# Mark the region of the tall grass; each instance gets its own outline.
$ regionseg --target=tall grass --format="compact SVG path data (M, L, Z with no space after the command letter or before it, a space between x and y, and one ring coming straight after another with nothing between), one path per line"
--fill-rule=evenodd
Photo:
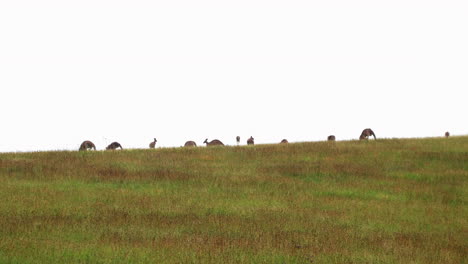
M102 152L48 152L0 154L0 263L462 263L467 262L468 236L467 182L468 172L468 137L420 139L391 139L363 142L323 142L232 147L155 149Z

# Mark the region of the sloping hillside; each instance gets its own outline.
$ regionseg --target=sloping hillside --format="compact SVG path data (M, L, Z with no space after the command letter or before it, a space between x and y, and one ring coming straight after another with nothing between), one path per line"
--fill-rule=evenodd
M319 142L238 147L186 148L84 152L49 152L0 154L0 263L462 263L467 261L468 235L468 137L417 139L391 139L363 142Z

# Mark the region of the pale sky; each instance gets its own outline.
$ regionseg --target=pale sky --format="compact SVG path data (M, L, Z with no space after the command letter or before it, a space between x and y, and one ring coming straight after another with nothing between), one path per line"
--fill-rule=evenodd
M235 145L235 136L240 135L242 144L252 135L257 143L276 143L285 138L292 142L325 140L331 133L339 140L357 139L364 128L372 128L378 138L442 136L446 130L453 135L468 135L468 0L459 0L328 1L216 0L127 1L105 0L63 1L1 0L0 5L0 78L1 110L0 152L19 151L74 150L85 140L92 140L100 150L113 141L119 141L124 148L146 148L155 136L158 140L157 147L182 146L186 140L194 140L200 146L205 138L218 139L229 145Z

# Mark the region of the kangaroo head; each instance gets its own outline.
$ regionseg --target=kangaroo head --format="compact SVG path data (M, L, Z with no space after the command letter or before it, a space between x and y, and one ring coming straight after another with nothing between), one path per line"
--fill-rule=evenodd
M208 139L204 139L206 140L202 143L204 143L208 144Z

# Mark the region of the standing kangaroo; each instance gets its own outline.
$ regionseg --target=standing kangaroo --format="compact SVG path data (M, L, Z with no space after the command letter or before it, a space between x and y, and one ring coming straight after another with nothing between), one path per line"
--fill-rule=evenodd
M252 136L247 140L247 144L250 145L254 145L254 138Z
M237 136L236 139L237 145L239 145L240 141L240 136Z
M334 135L331 135L327 137L327 140L330 141L335 141L336 139Z
M447 139L450 135L450 134L447 130L447 132L445 132L445 136Z
M224 146L224 145L221 141L216 139L209 142L208 143L208 139L207 139L202 143L206 143L207 146Z
M87 140L87 141L82 142L82 144L80 146L79 151L85 151L93 149L96 150L96 148L94 144L95 143L91 143L93 142Z
M184 145L184 147L196 147L197 146L195 142L193 141L187 141Z
M149 148L150 148L154 149L157 141L155 137L154 140L154 141L149 144Z
M123 149L121 145L117 142L113 142L105 148L107 149L105 150L114 150L118 148Z
M375 140L376 138L375 133L369 128L367 128L363 130L359 138L361 140L366 139L366 140L370 137L368 136L373 136Z

